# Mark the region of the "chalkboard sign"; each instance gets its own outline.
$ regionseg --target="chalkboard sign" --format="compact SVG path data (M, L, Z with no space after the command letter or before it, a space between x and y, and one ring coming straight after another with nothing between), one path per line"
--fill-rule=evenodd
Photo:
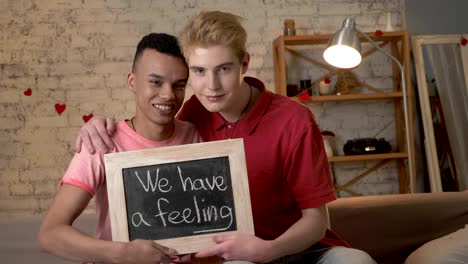
M152 240L226 231L236 231L233 196L232 192L229 161L228 157L215 158L155 165L124 169L123 171L125 198L127 209L127 218L130 240L139 239L154 239Z
M107 154L105 156L107 188L113 241L130 241L136 239L154 240L159 244L175 249L181 254L197 252L202 249L213 245L212 236L236 231L253 234L253 225L243 143L242 139L228 140L203 143Z

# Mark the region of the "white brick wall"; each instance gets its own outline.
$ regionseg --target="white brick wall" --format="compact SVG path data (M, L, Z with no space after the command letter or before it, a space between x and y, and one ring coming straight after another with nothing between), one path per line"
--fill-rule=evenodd
M82 1L64 0L0 0L0 204L0 218L40 214L46 209L73 154L73 147L77 129L83 124L82 116L86 114L113 116L118 119L131 117L134 110L133 96L126 90L126 74L130 69L136 43L145 34L155 31L177 34L189 17L203 10L225 10L243 16L249 33L248 46L252 60L248 74L262 79L271 90L274 86L273 65L271 48L273 39L283 32L283 22L285 18L295 19L298 34L327 33L335 31L345 17L350 15L355 18L361 29L369 31L384 27L386 12L391 12L395 29L401 27L403 1L365 0L358 1L346 0L333 1L323 0L177 0L86 0ZM393 110L390 105L331 104L311 106L323 128L333 130L351 136L370 136L389 120ZM396 170L389 165L353 187L368 194L389 193L397 192L395 174ZM359 70L375 85L389 83L389 68L383 59L364 66ZM371 165L358 163L334 168L340 182L345 181L354 172ZM55 103L67 103L67 108L61 116L57 115L54 108ZM378 136L391 137L392 125ZM28 97L22 93L28 88L32 88L32 96ZM338 143L343 143L344 138L337 138Z

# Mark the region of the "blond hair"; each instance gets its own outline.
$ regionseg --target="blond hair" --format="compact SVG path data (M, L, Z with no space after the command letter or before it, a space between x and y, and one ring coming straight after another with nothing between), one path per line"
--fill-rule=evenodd
M191 20L183 30L180 37L181 45L185 56L188 60L189 51L191 47L196 46L209 47L207 46L222 45L231 48L236 54L241 62L246 52L247 33L241 24L242 17L229 13L218 11L210 11L208 12L202 12Z

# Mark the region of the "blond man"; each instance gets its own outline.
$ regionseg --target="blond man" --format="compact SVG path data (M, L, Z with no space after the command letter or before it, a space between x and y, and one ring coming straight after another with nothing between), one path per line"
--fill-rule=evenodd
M244 138L255 231L255 235L239 234L215 237L216 245L198 252L195 257L221 256L224 260L233 261L292 263L376 263L364 252L349 248L347 244L327 228L325 204L335 199L330 179L328 165L319 129L310 110L286 97L274 94L268 91L259 79L244 76L248 69L250 57L246 49L247 34L241 23L240 17L229 13L215 11L203 12L188 22L180 37L184 54L189 67L189 81L194 94L184 105L177 118L193 123L204 141L210 141L234 138ZM78 150L83 140L88 149L95 149L89 142L95 142L100 150L113 146L102 144L108 141L106 130L112 131L113 122L100 118L81 129L77 143Z

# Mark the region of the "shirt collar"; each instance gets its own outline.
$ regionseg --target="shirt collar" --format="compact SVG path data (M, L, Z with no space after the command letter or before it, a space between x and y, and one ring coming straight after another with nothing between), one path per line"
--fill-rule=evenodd
M253 88L255 88L261 91L261 94L254 106L242 119L240 119L236 125L236 131L239 132L234 134L239 134L244 135L253 133L259 122L261 118L266 111L271 102L273 94L270 91L266 90L264 83L258 79L251 77L244 77L244 81ZM212 113L212 117L213 127L218 131L224 128L228 123L222 117L219 113Z

